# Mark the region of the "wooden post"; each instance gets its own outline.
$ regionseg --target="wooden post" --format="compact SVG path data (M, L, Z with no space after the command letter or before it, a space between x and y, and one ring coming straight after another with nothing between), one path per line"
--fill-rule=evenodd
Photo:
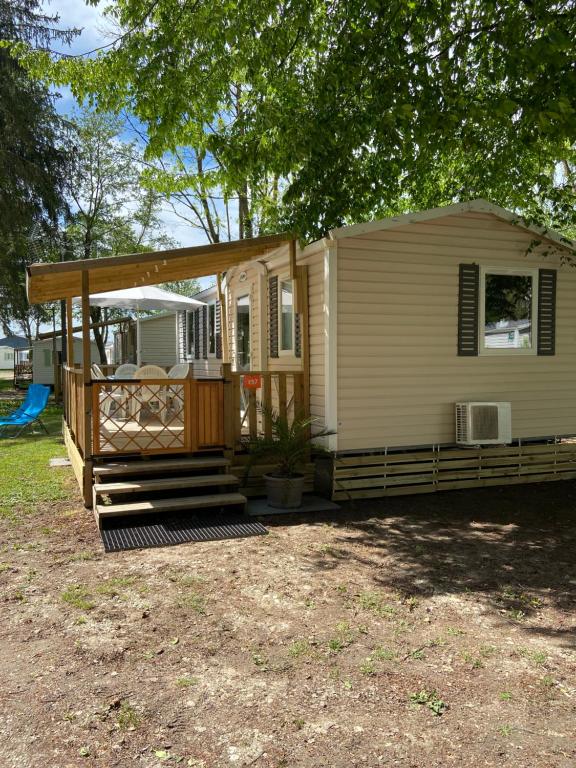
M234 398L234 384L231 372L231 364L227 362L222 363L223 385L224 389L223 396L224 439L225 449L225 455L229 457L233 456L235 447L235 421L237 417L236 412Z
M230 348L229 343L227 315L226 297L222 290L222 274L218 272L217 279L217 283L218 299L220 303L220 329L222 345L222 356L223 364L226 364L230 362Z
M263 383L262 390L262 400L263 428L265 439L272 439L272 414L273 410L272 397L272 374L264 372L261 374Z
M67 355L67 364L70 368L74 368L74 346L73 327L72 304L72 298L66 298L66 316L67 320L66 327L67 331L66 333Z
M89 281L89 274L87 270L82 270L82 292L81 296L82 320L83 378L82 382L84 389L84 438L82 447L84 462L83 493L85 507L92 507L93 464L92 457L92 406L91 363Z

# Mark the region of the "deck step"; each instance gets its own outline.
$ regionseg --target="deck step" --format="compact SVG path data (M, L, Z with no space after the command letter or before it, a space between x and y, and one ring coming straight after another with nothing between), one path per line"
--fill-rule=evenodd
M206 469L228 467L230 463L229 460L220 457L182 458L173 459L110 463L93 466L93 475L98 478L104 477L126 475L136 475L163 472Z
M171 490L177 490L187 488L227 485L239 485L240 481L235 475L225 474L217 474L213 475L201 475L181 477L172 477L157 479L127 480L116 482L94 483L94 493L101 494L132 493Z
M223 493L188 497L161 499L109 505L96 505L95 514L98 520L105 518L161 512L195 510L213 507L246 505L246 497L239 493Z

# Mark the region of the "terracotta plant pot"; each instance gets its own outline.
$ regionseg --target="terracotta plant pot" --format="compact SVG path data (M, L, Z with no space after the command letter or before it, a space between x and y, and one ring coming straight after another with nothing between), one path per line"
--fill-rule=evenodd
M285 509L291 509L300 507L302 502L302 497L304 485L304 475L300 475L291 477L284 477L265 474L264 478L266 486L268 503L270 507Z

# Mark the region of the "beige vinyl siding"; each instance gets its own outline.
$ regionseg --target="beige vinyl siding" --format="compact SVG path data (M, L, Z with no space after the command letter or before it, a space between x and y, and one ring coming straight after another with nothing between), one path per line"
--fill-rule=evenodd
M139 323L139 336L138 340L139 360L140 364L154 364L162 366L172 366L178 362L176 317L174 313L170 314L142 319Z
M535 236L489 214L467 213L338 240L337 311L338 337L338 449L343 451L449 443L454 442L454 403L461 400L501 400L512 402L513 438L524 438L576 433L576 275L571 267L561 267L558 253L526 252ZM458 264L475 262L486 267L557 268L556 356L516 355L465 357L457 356Z
M309 323L310 379L310 415L315 418L323 425L325 421L325 311L324 288L324 248L308 254L308 248L304 251L302 262L308 266Z

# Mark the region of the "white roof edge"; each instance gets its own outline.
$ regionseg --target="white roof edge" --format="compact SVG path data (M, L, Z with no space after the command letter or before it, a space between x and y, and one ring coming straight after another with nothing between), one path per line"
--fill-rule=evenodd
M469 212L489 213L508 222L517 222L519 226L541 237L548 239L569 250L576 250L576 243L570 240L554 230L541 228L527 223L518 215L484 199L480 198L475 200L439 207L418 212L403 214L398 216L346 226L339 227L329 231L330 238L335 240L367 234L374 232L426 221L445 216Z

